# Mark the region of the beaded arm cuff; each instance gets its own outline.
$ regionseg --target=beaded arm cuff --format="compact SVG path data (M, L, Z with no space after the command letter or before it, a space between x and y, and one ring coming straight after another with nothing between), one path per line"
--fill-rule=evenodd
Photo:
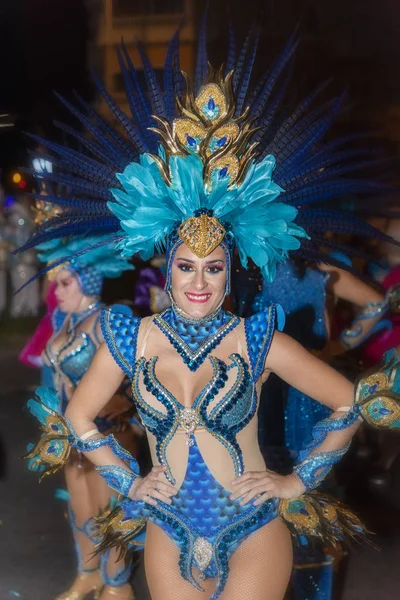
M359 411L357 406L352 406L349 411L342 416L334 419L325 419L316 424L313 430L313 439L309 446L300 454L303 459L301 463L295 467L294 471L302 481L307 491L309 491L317 487L327 475L335 464L342 458L350 446L350 441L340 449L329 451L313 452L316 448L321 446L330 432L340 431L346 429L355 423L359 417Z
M95 467L95 470L105 479L108 486L116 491L123 496L127 496L134 482L139 477L137 475L122 468L123 467L107 465L105 466L101 466Z
M337 450L326 452L312 452L317 448L321 446L330 432L343 430L351 426L361 417L371 426L396 431L400 431L400 362L396 352L393 348L385 354L381 364L371 369L359 377L355 385L354 398L354 403L350 409L339 418L322 420L314 426L312 443L301 454L302 462L295 467L295 471L308 491L316 487L329 472L333 465L340 460L349 447L349 443Z
M78 450L82 452L89 452L97 450L102 447L109 446L115 455L122 460L128 462L130 471L119 466L109 465L96 466L95 469L106 481L109 486L122 495L127 496L131 487L134 482L140 475L139 464L128 451L123 448L112 434L95 438L88 439L84 439L85 436L79 437L74 430L70 422L67 420L72 435L74 440L72 445Z
M354 319L350 327L341 333L340 338L343 344L350 349L358 346L373 334L382 329L390 327L390 322L381 320L388 310L390 301L388 294L383 302L372 302L365 305L360 312ZM366 331L363 324L371 319L377 319L377 321L371 328Z

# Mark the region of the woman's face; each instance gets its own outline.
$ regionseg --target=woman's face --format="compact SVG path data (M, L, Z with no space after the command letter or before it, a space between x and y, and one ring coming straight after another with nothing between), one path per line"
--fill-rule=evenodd
M67 313L79 312L84 307L82 307L85 297L80 288L77 276L67 269L62 269L58 271L54 280L55 286L55 297L56 295L58 305L61 311Z
M225 294L227 271L225 250L220 245L210 254L200 260L185 244L181 244L176 251L173 262L171 285L172 295L176 303L185 313L194 318L202 318L214 312L222 302Z

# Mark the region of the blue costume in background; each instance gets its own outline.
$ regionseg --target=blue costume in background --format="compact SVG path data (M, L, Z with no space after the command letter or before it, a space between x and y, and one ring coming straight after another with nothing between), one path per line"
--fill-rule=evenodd
M254 312L262 310L272 302L280 302L286 316L285 332L307 348L314 351L322 350L328 340L325 320L326 292L326 286L330 275L309 266L298 265L288 260L286 263L277 267L277 273L273 282L262 281L262 289L255 299L253 305ZM292 387L287 385L284 412L285 425L284 430L285 444L294 458L312 441L312 429L317 422L329 416L330 412L328 408Z

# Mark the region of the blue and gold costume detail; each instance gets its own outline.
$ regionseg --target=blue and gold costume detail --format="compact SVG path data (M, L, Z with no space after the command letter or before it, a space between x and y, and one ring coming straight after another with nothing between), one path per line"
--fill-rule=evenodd
M154 321L181 356L184 363L193 371L208 357L213 367L213 378L198 395L191 408L184 407L162 385L154 374L157 357L136 359L137 336L140 324L140 319L121 316L112 311L104 310L101 319L103 335L110 351L117 363L132 379L132 394L143 423L156 438L156 452L159 463L167 467L166 477L173 485L175 481L166 457L168 445L179 427L186 432L189 449L186 473L183 483L170 506L162 502L155 506L145 506L143 513L166 532L181 549L180 565L182 576L200 589L192 573L193 565L198 568L202 577L218 577L218 585L214 598L218 598L224 587L228 574L228 562L231 554L243 539L278 515L278 500L271 500L260 506L241 506L238 500L229 500L231 492L218 483L202 457L194 435L197 427L204 427L228 450L232 459L236 477L244 472L243 456L236 435L255 417L257 406L256 383L263 369L275 328L282 328L285 319L280 306L271 306L268 310L245 321L246 342L250 365L238 354L232 354L228 365L210 354L230 331L240 323L239 319L220 309L214 315L203 320L191 320L184 317L173 306L163 313L155 317ZM236 369L236 377L232 386L210 411L209 406L219 392L224 390L230 369ZM159 402L162 411L149 404L141 394L139 382L142 378L146 390ZM199 362L195 364L187 349L194 353L203 348ZM126 518L130 516L129 504L126 500Z

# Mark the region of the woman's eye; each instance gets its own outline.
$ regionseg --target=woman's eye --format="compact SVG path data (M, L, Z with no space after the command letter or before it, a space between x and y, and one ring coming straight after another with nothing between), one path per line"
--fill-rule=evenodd
M182 264L178 265L178 267L179 269L185 272L188 272L193 270L193 267L190 265L185 264Z
M223 269L221 267L217 267L213 266L208 268L208 272L212 273L210 274L215 274L220 273Z

